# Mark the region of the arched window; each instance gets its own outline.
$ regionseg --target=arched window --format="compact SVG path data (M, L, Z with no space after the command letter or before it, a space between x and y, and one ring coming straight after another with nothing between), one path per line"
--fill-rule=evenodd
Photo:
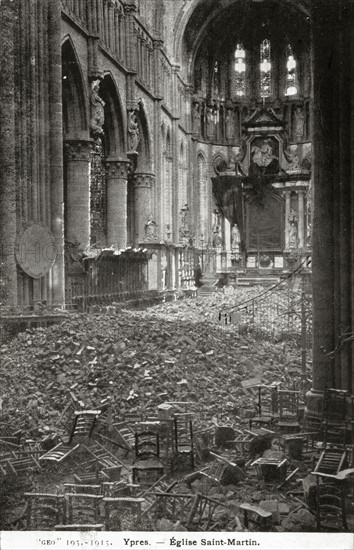
M236 96L241 97L245 96L246 88L246 65L245 61L246 53L244 48L242 44L237 44L234 56L235 58L235 66L234 64L235 72L235 92Z
M294 57L291 46L289 44L287 54L287 71L286 88L285 95L290 96L296 95L298 91L297 86L296 62Z
M208 233L207 223L208 217L208 200L207 177L207 168L206 161L203 155L199 152L197 159L198 172L197 175L198 179L199 195L199 223L200 233L199 240L201 241L207 239Z
M262 42L260 46L260 90L262 98L270 97L272 92L271 83L271 45L269 40L265 38Z

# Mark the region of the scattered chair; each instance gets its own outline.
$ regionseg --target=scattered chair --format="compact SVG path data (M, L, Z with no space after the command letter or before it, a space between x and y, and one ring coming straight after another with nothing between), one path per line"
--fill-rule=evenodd
M153 431L149 430L148 431L136 432L135 435L135 460L132 467L132 475L133 483L138 483L144 485L151 485L164 475L164 468L160 458L159 434Z
M24 493L26 504L26 526L27 530L53 530L58 523L65 523L65 499L64 495L45 493Z

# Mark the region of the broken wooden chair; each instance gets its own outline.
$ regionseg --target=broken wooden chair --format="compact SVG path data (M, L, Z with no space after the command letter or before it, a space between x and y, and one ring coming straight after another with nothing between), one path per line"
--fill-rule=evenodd
M277 385L271 385L269 386L265 385L256 385L257 391L257 401L256 406L257 412L256 416L250 418L249 423L250 431L254 427L272 427L275 419L276 414L277 392Z
M300 393L299 391L283 390L277 390L276 396L277 404L277 414L275 420L277 429L282 433L297 433L300 429L300 425L298 420L299 416L299 403Z
M350 458L351 448L335 447L327 447L322 451L314 469L314 473L319 474L328 474L335 475L348 467Z
M217 530L224 531L230 519L230 510L226 505L215 499L199 493L194 497L186 524L187 529L190 531L206 531Z
M148 486L154 484L164 473L164 468L160 458L160 452L159 433L149 430L145 431L135 433L135 459L132 468L132 477L133 483L138 483L144 486Z
M325 388L324 393L322 415L322 439L325 447L329 444L338 446L342 445L343 447L347 442L347 437L350 432L350 423L346 415L347 407L347 401L349 398L349 392L345 390L341 390L330 388Z
M6 477L10 477L17 478L17 480L25 485L32 485L32 478L35 473L40 471L41 467L39 463L33 456L29 455L29 456L22 458L10 458L5 461L4 468L6 473Z
M335 475L327 474L319 472L312 472L316 477L316 517L318 530L335 531L348 530L346 498L349 487L349 479L354 475L354 468L342 470ZM351 487L354 486L351 479Z
M65 407L60 416L59 423L66 429L68 433L71 433L74 421L74 412L86 409L85 408L85 404L80 400L76 396L72 391L69 390L68 401Z
M104 497L103 499L105 514L105 529L109 531L116 530L133 530L131 525L126 527L125 523L125 518L127 514L130 521L133 516L135 522L141 517L142 505L145 499L138 497L130 497L124 496L122 497Z
M58 465L60 463L80 447L81 443L91 438L94 429L95 423L100 411L94 410L81 410L79 411L74 411L74 420L68 440L64 442L64 440L39 458L40 461L46 461L49 463Z
M186 525L189 519L193 503L195 499L195 495L188 493L185 494L172 492L153 492L155 499L154 505L149 508L148 517L152 524L156 526L157 521L163 518L175 523L178 521L181 525Z
M259 531L269 531L271 527L272 512L265 510L258 506L253 505L248 503L242 503L237 506L243 513L243 522L246 530Z
M194 469L195 465L194 448L193 426L192 421L193 417L191 413L175 413L174 418L174 435L175 445L174 466L174 470Z
M139 493L139 497L144 498L144 501L142 515L148 514L156 504L156 493L170 493L174 487L178 484L178 481L176 480L170 483L166 480L166 474L156 481L153 485L149 487L144 491Z
M65 522L65 499L64 495L45 493L23 493L26 501L26 530L53 530L56 524Z
M96 525L101 525L100 511L100 507L103 497L102 495L82 493L67 493L65 496L67 503L67 519L66 524L71 525L83 524Z

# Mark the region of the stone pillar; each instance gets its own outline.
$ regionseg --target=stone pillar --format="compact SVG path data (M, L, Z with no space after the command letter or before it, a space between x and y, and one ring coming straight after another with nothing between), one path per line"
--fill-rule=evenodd
M84 248L90 245L90 175L91 157L92 141L88 139L67 139L65 142L66 158L66 202L65 206L66 212L66 239L72 242L78 242Z
M118 248L124 248L127 243L127 180L129 161L120 159L107 159L106 163L107 173L107 242L108 246L113 244Z
M0 33L1 37L0 48L0 63L1 75L0 98L0 149L1 153L0 172L0 263L1 278L5 286L0 288L0 301L12 305L17 305L17 273L15 255L16 225L16 187L19 183L16 179L15 156L15 89L14 84L15 64L14 40L18 6L17 2L4 1L0 5Z
M284 192L285 196L285 222L284 237L285 249L287 250L289 247L289 237L288 226L288 222L290 215L290 194L289 190Z
M50 45L49 54L49 108L50 130L49 136L50 158L50 207L51 229L57 243L58 253L52 269L51 283L50 287L52 303L59 305L64 304L65 298L64 257L64 217L63 172L63 141L62 118L62 91L61 86L62 82L61 51L61 5L55 0L50 0L48 4L49 16L48 21L49 41Z
M151 195L152 185L155 177L153 174L145 173L136 173L134 180L135 213L135 240L136 244L144 241L145 235L145 225L149 217L152 213Z
M312 245L313 313L313 389L307 396L308 415L320 416L323 390L328 387L353 391L352 363L354 352L353 341L343 342L344 334L353 333L354 308L353 287L354 283L353 270L354 235L353 228L353 198L352 185L353 175L352 152L353 118L349 116L351 105L351 91L347 84L349 78L353 78L353 62L354 40L352 33L354 18L353 2L326 2L312 0L312 55L314 88L313 137L313 151L314 167L313 174L314 196Z
M298 191L298 228L299 248L303 248L305 244L305 236L304 231L305 225L304 220L305 222L304 203L304 191Z

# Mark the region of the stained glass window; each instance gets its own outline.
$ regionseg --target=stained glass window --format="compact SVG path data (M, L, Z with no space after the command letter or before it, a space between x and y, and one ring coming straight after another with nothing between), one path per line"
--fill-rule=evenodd
M289 44L287 55L287 70L286 91L286 95L289 96L296 95L298 91L297 88L296 62L290 45Z
M240 97L245 96L246 86L246 65L245 61L246 53L244 48L242 44L237 44L234 56L235 56L235 90L236 96Z
M271 60L271 45L269 40L265 39L261 44L260 49L260 81L261 97L265 98L271 96L272 89L271 88L271 67L272 69Z

